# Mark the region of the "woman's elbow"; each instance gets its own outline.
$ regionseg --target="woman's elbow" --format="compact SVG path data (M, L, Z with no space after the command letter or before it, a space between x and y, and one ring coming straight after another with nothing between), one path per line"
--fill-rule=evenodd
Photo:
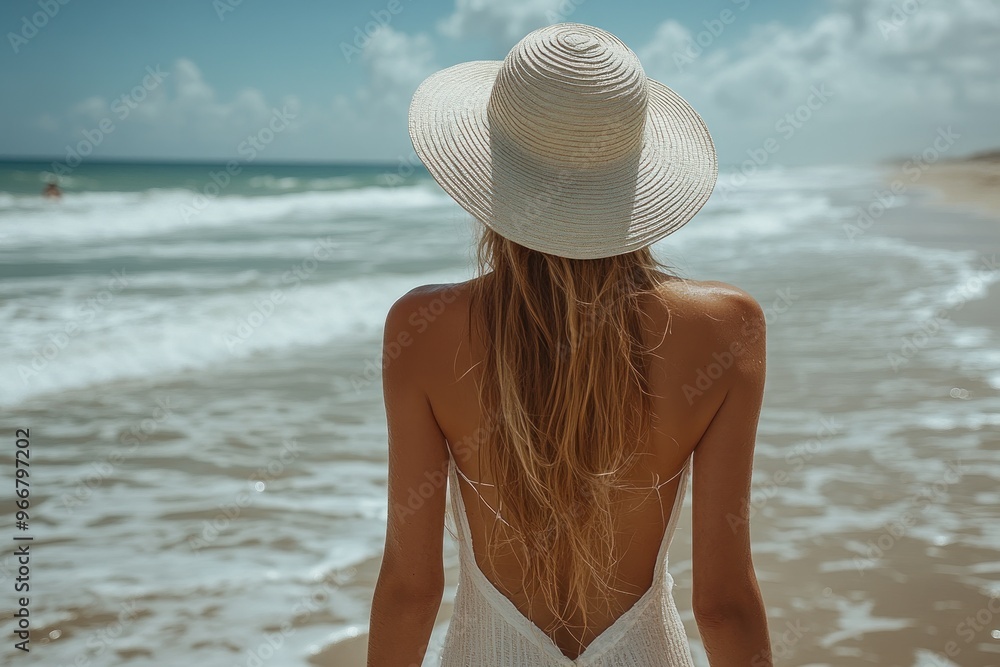
M693 605L693 612L696 622L700 627L705 626L710 627L744 623L755 617L759 617L762 611L762 607L746 602L720 601L703 602Z
M740 584L706 590L699 590L696 584L691 608L698 624L707 626L758 621L767 617L762 597L756 581L752 580Z
M417 576L413 574L412 570L399 571L390 567L383 566L380 571L375 590L375 596L395 603L404 603L413 601L424 602L435 599L440 600L443 594L445 582L443 569L439 570L432 569Z

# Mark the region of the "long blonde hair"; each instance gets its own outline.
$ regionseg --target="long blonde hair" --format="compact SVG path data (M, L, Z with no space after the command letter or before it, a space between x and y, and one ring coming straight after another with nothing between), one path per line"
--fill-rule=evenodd
M574 260L538 252L514 243L482 225L476 255L480 277L472 283L469 331L479 333L486 352L481 367L479 397L483 419L478 446L481 467L489 471L498 495L498 511L512 538L499 540L496 521L488 550L491 560L503 545L518 544L517 557L523 567L525 591L537 589L558 626L570 627L570 616L579 612L587 628L587 601L597 595L606 602L615 570L614 549L615 520L612 508L625 486L621 480L632 466L637 444L647 437L652 419L647 371L650 350L643 348L641 297L654 291L668 267L654 257L650 248L602 259Z

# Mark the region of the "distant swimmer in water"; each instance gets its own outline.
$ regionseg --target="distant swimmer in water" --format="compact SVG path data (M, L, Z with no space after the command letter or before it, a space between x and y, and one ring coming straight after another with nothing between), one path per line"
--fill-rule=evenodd
M43 191L43 197L53 199L61 199L62 194L56 182L54 180L49 182L46 186Z

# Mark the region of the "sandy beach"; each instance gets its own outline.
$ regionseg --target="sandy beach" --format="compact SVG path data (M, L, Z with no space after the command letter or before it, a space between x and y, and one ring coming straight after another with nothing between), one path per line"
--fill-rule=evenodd
M942 160L932 165L923 177L923 184L939 192L939 198L928 202L932 205L943 205L956 207L964 210L977 212L1000 221L1000 151L990 151L976 154L966 158L950 160Z

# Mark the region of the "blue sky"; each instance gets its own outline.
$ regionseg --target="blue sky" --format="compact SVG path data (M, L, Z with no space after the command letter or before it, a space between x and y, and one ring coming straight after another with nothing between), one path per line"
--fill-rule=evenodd
M1000 145L1000 89L994 64L1000 61L1000 6L993 0L714 0L699 3L589 0L366 0L348 3L298 0L174 0L166 3L113 0L14 0L1 6L0 86L13 93L1 109L0 156L60 156L86 137L93 137L94 157L230 159L243 138L267 125L277 112L290 120L260 160L393 161L411 153L405 122L407 102L420 81L433 71L464 60L499 59L528 31L559 19L591 24L615 33L639 54L648 75L672 87L694 105L712 129L723 164L740 163L772 137L781 144L773 164L860 162L918 153L932 144L937 130L950 124L960 137L953 150L958 155ZM358 30L374 34L364 42L355 42ZM778 129L789 114L795 122Z

